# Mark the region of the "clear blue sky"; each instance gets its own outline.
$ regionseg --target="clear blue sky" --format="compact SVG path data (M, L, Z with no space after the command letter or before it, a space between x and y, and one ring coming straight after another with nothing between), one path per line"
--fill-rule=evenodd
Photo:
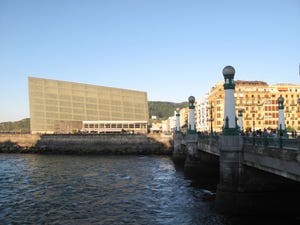
M300 58L300 0L177 0L24 0L0 0L0 75L1 79L0 94L0 121L13 121L29 117L27 77L30 76L144 91L148 92L148 100L177 102L186 101L189 96L193 95L198 98L208 91L217 82L223 80L222 70L225 65L233 65L236 70L235 80L262 80L270 84L281 83L291 83L300 84L299 68Z

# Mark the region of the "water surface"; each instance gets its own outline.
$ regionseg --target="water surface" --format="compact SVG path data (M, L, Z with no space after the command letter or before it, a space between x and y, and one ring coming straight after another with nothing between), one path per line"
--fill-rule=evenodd
M17 154L0 154L0 224L91 224L108 225L117 224L158 225L162 224L167 225L219 225L232 224L236 225L253 224L275 224L272 220L254 217L248 218L235 217L235 218L225 217L215 212L211 198L211 192L204 187L195 187L192 181L185 178L181 170L176 170L169 157L151 156L81 156L59 155ZM277 224L282 224L276 220Z
M222 224L221 219L213 210L211 202L202 201L202 196L206 194L206 190L194 188L190 185L191 181L185 179L182 173L175 170L174 165L168 157L111 156L81 156L0 154L0 182L1 186L0 199L0 212L1 224L174 224Z

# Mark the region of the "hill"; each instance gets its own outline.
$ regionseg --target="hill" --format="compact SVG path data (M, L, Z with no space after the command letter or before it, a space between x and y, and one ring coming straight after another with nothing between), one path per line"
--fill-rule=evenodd
M16 132L21 133L19 132L25 133L29 133L30 131L30 119L28 118L13 122L4 122L0 123L0 132Z
M148 100L149 115L151 119L151 116L156 116L158 120L159 119L164 120L171 116L173 116L176 109L177 108L183 108L188 107L188 102L175 103L171 102L150 101L149 101Z

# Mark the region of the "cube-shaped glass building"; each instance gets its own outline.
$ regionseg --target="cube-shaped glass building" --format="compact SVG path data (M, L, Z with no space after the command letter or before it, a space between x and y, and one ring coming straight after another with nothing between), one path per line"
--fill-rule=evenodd
M31 133L60 133L83 132L128 132L147 133L148 116L148 101L146 92L86 84L30 77L28 79L29 92Z

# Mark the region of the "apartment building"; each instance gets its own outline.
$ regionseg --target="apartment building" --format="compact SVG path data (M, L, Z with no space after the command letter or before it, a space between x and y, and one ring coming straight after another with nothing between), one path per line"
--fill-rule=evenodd
M212 118L210 114L210 109L212 110L211 106L208 105L208 99L209 95L207 92L205 95L201 97L197 100L195 105L196 105L195 109L196 113L195 122L196 120L196 127L197 131L202 131L200 132L207 131L211 128L209 128Z
M269 85L265 82L261 81L248 81L236 80L235 85L236 115L238 116L238 111L239 109L243 111L243 124L244 130L255 130L267 128L268 129L278 129L278 99L280 96L284 98L284 112L286 127L291 129L300 130L300 107L298 104L298 100L300 96L300 85L292 84L281 84ZM223 86L224 82L218 82L211 90L206 101L204 96L197 105L197 119L198 117L197 130L201 131L206 128L208 132L210 124L207 124L207 120L212 126L214 131L218 132L222 131L222 127L224 123L223 119L224 109L224 88Z

